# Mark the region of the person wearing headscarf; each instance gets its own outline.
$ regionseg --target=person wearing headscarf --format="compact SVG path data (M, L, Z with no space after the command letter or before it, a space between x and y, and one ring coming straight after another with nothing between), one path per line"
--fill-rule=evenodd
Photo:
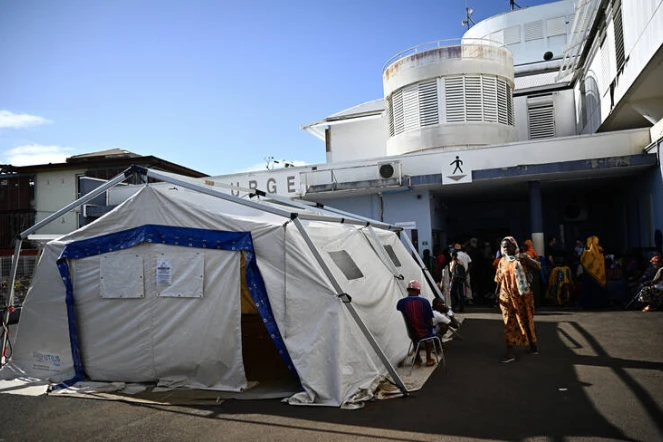
M656 270L656 274L652 280L644 282L644 286L639 293L638 300L646 305L642 311L646 312L658 310L663 302L663 260L660 255L655 255L650 261Z
M507 352L506 356L499 361L503 363L515 362L515 346L529 346L530 353L537 354L538 348L534 322L534 304L526 273L518 258L519 250L518 245L513 237L507 236L502 240L501 247L502 258L499 263L495 278L497 286L497 294L504 321L504 334Z
M606 283L605 259L603 254L603 250L599 243L599 238L596 236L590 236L586 241L586 247L582 254L580 259L583 272L583 277L582 294L580 298L580 306L583 308L596 308L605 306L607 303L607 298L605 289Z

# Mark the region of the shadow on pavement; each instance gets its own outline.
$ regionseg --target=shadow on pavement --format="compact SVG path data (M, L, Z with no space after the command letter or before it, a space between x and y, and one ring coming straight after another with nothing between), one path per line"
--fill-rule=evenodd
M502 322L496 319L466 319L462 329L465 340L453 342L447 353L449 370L446 376L441 369L436 371L422 390L411 397L373 402L360 411L347 411L331 408L297 407L285 405L277 401L229 401L218 407L196 408L209 410L207 417L242 421L244 415L266 415L313 421L426 434L506 440L521 440L529 437L546 436L551 440L561 441L568 437L584 437L632 440L607 420L593 404L586 392L593 385L580 382L573 366L586 365L611 368L644 406L651 419L663 435L663 413L653 397L625 372L627 368L663 370L662 363L611 358L592 335L576 322L541 322L536 325L541 354L529 355L521 348L516 362L502 365L497 362L503 351ZM571 335L579 334L595 356L579 355L574 350L584 346ZM321 430L327 433L354 435L350 432ZM574 333L568 333L569 324Z

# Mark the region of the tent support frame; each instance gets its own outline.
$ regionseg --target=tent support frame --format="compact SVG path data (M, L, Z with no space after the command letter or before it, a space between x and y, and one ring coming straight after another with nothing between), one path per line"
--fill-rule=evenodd
M169 176L144 167L136 166L139 173L155 179L179 186L205 194L229 201L259 210L292 219L296 216L306 220L329 222L342 223L365 226L366 223L355 218L350 219L333 217L321 215L301 214L262 204L247 200L212 189L203 185L193 183ZM236 190L236 186L230 186Z
M293 218L293 222L297 228L319 264L337 292L337 297L342 298L344 304L368 341L371 346L378 356L400 390L406 396L410 395L408 391L396 370L392 365L374 337L361 318L351 301L348 295L344 293L340 285L323 259L317 248L313 243L300 220L297 218Z
M438 297L443 300L447 303L447 301L441 292L438 285L434 280L427 267L421 258L418 252L411 241L408 234L404 232L400 235L404 240L405 244L416 258L416 260L425 276L429 285L433 288L436 297Z

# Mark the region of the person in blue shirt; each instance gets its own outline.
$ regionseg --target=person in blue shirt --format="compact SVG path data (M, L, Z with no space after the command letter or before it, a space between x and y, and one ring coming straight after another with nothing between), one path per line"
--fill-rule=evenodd
M421 291L421 284L416 280L411 280L408 284L407 288L408 296L399 300L396 307L403 315L406 321L409 331L410 336L416 346L417 341L434 335L433 322L433 312L430 302L426 299L419 296ZM431 366L435 365L435 361L432 357L432 342L425 342L426 358L426 365ZM415 357L415 363L420 364L422 363L420 355L418 353Z

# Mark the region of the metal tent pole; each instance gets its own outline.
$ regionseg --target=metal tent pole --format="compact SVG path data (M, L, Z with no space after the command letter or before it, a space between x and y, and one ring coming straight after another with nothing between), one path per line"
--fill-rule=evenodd
M15 249L10 276L10 286L8 304L9 307L13 306L14 296L14 287L21 248L23 240L33 233L69 211L93 199L124 180L134 173L134 167L132 166L111 180L52 214L19 234L16 240ZM3 339L2 347L0 351L2 358L1 364L5 364L5 354L7 343L7 333L5 333ZM6 314L5 324L8 324L10 311L8 307Z
M205 180L212 185L227 189L245 192L251 195L255 195L267 198L269 200L273 200L292 207L309 210L313 207L323 211L328 212L337 216L339 215L344 217L346 223L349 223L348 218L350 219L363 221L377 227L389 230L398 228L386 223L359 216L351 213L329 208L320 203L301 200L301 202L277 195L268 193L262 190L242 187L223 183L218 183L211 180Z
M315 207L343 216L363 221L371 225L388 230L403 230L402 227L397 226L386 223L366 217L355 214L332 207L319 203L305 201Z
M203 185L193 183L169 176L147 168L139 167L140 173L152 178L156 179L176 185L205 194L259 210L288 218L298 217L307 220L350 224L363 226L367 223L356 219L350 219L313 214L302 214L281 209L270 205L262 204L247 200L212 189Z
M405 243L406 245L414 255L429 284L433 289L436 297L439 297L447 303L438 286L435 282L427 267L419 255L417 251L406 232L405 232L400 236L405 239Z
M14 255L13 254L10 275L9 295L7 302L7 309L5 315L4 322L1 324L3 328L9 326L9 319L14 298L15 287L14 287L18 264L20 257L20 252L22 243L22 239L20 237L16 239ZM0 350L0 366L4 365L6 361L6 350L9 337L9 331L8 328L4 330L2 342L2 346Z
M398 270L388 254L385 249L385 247L379 239L373 228L369 225L367 228L371 238L375 244L374 247L380 258L391 272L401 283L401 287L405 289L404 277Z
M337 292L337 296L341 299L353 318L389 373L396 384L404 395L410 395L403 382L374 337L361 318L351 302L350 296L342 291L340 285L325 262L299 219L296 217L292 220L302 236L319 264Z

